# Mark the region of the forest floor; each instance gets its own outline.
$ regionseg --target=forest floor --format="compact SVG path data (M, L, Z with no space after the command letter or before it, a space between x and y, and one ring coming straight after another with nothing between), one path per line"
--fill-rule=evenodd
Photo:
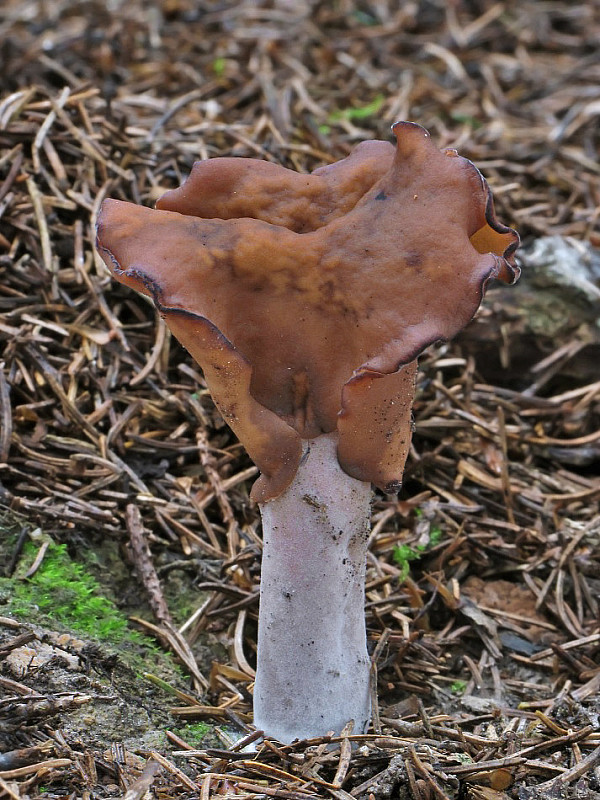
M0 13L0 798L224 798L478 800L600 797L600 332L598 321L600 289L600 3L532 0L380 1L86 0L4 0ZM143 298L113 282L95 251L95 220L103 198L114 197L148 205L187 176L194 160L223 155L261 158L304 172L341 159L362 139L390 139L390 124L401 118L425 125L440 148L453 147L480 167L493 189L498 217L521 233L523 278L517 286L491 289L478 316L454 342L432 347L420 360L414 436L401 493L375 496L366 595L368 637L377 683L373 723L369 733L281 745L267 740L248 753L242 745L254 738L251 713L261 544L258 512L248 495L257 471L215 409L201 374Z

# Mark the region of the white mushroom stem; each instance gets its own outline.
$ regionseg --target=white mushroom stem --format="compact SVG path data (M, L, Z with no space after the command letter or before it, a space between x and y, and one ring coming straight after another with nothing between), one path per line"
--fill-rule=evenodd
M337 434L326 434L307 442L303 458L293 482L283 494L261 506L263 530L263 549L258 638L257 671L254 693L254 725L270 736L287 743L295 739L319 736L331 731L339 733L349 720L354 720L354 733L364 732L370 720L370 660L367 652L364 601L366 554L370 523L371 485L352 478L342 471L336 457Z

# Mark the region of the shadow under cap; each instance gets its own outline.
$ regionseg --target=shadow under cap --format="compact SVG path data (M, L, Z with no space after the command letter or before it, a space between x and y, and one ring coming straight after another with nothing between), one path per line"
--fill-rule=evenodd
M110 199L103 204L98 225L98 250L117 279L152 298L174 334L202 366L215 402L263 474L253 489L254 499L264 502L279 495L291 483L301 456L301 440L338 430L338 462L348 474L386 490L398 489L410 441L410 417L417 357L431 342L452 337L474 316L490 279L514 283L519 273L511 258L518 243L517 234L496 220L489 187L473 164L452 151L438 151L423 127L404 121L393 126L397 147L378 141L362 143L344 160L304 175L255 159L218 158L196 164L188 181L159 200L157 211Z

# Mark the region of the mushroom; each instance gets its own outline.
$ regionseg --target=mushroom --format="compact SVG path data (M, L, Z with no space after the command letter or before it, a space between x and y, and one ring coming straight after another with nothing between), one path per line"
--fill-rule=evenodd
M426 130L414 123L398 122L393 127L397 145L373 140L358 145L347 158L305 175L256 159L218 158L196 163L184 185L163 195L155 210L111 199L103 203L98 224L98 250L117 280L150 297L174 334L201 366L216 405L261 471L251 493L262 511L263 546L254 711L254 725L282 742L339 731L352 719L355 733L365 731L370 721L370 666L364 616L364 581L373 484L385 492L398 492L411 437L411 414L418 355L431 343L452 337L473 317L492 278L514 283L519 271L512 258L519 236L497 220L489 187L475 166L452 150L437 150Z

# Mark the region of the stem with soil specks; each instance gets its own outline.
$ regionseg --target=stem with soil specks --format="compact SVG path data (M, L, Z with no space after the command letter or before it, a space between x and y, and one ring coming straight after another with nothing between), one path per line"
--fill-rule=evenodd
M370 660L367 652L364 610L364 591L367 545L370 526L371 485L348 476L339 466L336 453L337 434L325 434L307 442L303 459L293 482L281 496L260 506L263 526L263 546L256 679L254 693L254 725L270 736L284 742L340 731L352 718L355 733L364 732L370 720L369 672Z

